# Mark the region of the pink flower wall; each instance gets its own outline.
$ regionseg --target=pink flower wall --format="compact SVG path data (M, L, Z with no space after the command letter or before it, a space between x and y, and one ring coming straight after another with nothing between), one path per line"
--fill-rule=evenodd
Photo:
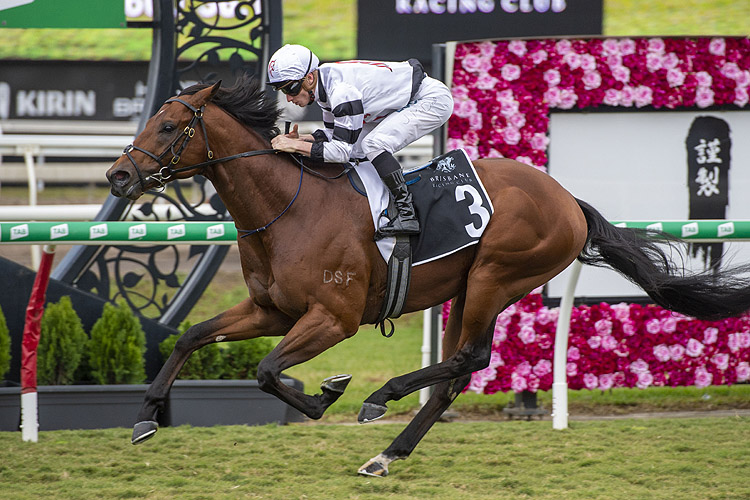
M453 79L454 113L448 124L448 148L464 148L471 158L507 156L546 171L549 110L607 106L633 108L673 109L686 107L700 109L716 105L747 108L750 83L750 38L626 38L622 39L581 39L490 41L458 44L455 55ZM605 304L577 307L573 309L568 354L567 375L570 389L608 389L613 387L696 386L731 384L750 381L750 315L711 323L681 316L654 305ZM558 310L543 307L539 293L530 295L501 314L496 325L490 367L474 374L467 390L491 394L499 391L550 390L552 383L553 346Z

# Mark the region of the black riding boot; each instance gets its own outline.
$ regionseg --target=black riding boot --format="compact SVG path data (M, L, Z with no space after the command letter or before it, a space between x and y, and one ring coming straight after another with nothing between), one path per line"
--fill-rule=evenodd
M407 187L401 170L400 169L382 178L383 182L390 191L394 199L397 211L397 216L388 223L377 230L375 236L375 241L390 236L419 234L420 228L412 201L412 196Z

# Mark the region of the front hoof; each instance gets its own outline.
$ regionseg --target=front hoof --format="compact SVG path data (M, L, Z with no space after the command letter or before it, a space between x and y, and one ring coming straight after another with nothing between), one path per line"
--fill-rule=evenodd
M388 471L387 464L383 463L378 460L379 457L375 457L362 466L358 471L358 474L367 476L376 477L384 477L388 475Z
M342 374L340 375L332 376L325 379L321 384L321 390L334 392L339 394L343 393L351 380L352 375L348 374Z
M131 442L134 445L139 444L151 438L157 432L158 428L158 423L155 421L142 421L135 424L134 427Z
M359 413L358 418L358 422L362 424L374 421L379 419L383 417L387 410L386 406L365 402L364 402Z

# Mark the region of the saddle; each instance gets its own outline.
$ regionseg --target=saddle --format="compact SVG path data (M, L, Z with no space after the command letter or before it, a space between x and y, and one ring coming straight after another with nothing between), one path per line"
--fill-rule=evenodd
M404 176L412 196L422 232L412 237L400 236L377 241L382 256L388 263L386 294L376 325L380 327L383 335L388 337L393 334L392 322L390 334L385 334L385 320L400 317L408 290L412 267L436 260L478 243L495 209L469 158L463 149L451 151L435 158L425 165L404 171ZM361 163L347 173L353 188L368 199L376 229L391 214L396 214L394 203L370 163Z

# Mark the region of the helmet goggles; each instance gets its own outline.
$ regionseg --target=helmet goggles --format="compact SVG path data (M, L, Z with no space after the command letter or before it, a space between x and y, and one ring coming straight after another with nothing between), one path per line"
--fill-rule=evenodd
M301 92L304 80L309 73L312 64L313 54L311 50L310 51L308 66L302 79L296 80L287 80L279 82L272 82L270 84L274 90L283 92L285 95L296 96Z

